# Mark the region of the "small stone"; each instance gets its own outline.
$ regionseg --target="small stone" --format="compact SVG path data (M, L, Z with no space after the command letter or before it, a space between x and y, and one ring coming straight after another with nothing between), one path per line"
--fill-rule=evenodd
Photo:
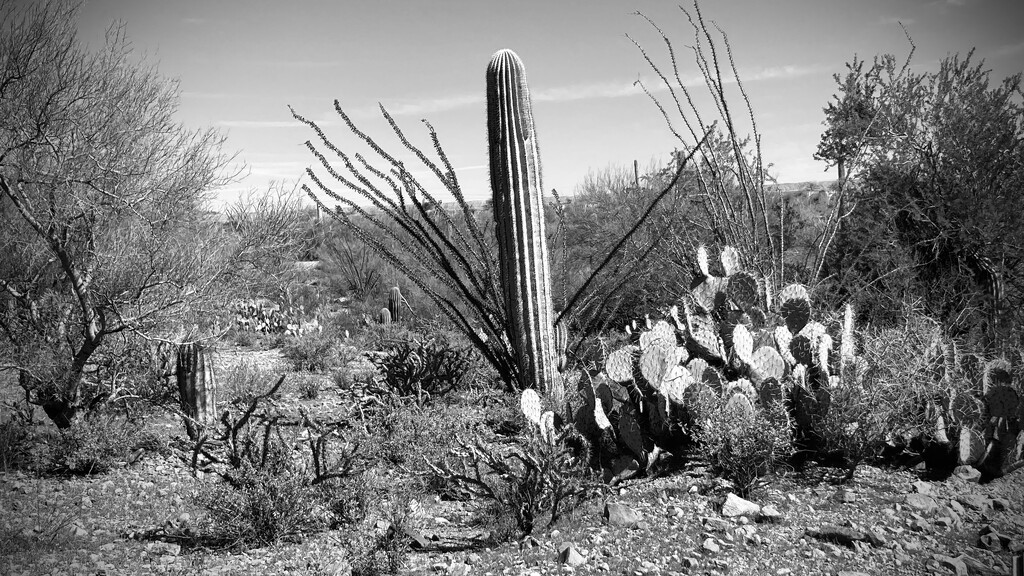
M780 511L772 505L766 505L761 508L761 513L757 521L763 522L776 523L781 521L782 515Z
M683 567L689 570L692 570L697 568L699 564L698 560L692 557L683 557L681 563Z
M638 525L641 519L640 514L625 504L612 502L608 502L605 507L603 515L604 520L610 525L630 528Z
M757 516L761 511L761 507L757 504L744 499L730 492L727 496L725 501L722 505L721 514L726 517L747 516Z
M411 549L418 550L422 550L429 547L429 541L421 531L406 526L403 530L404 534L410 539L409 545Z
M708 553L720 553L721 549L720 545L712 538L706 538L702 544L702 548Z
M852 503L856 502L856 493L849 489L843 489L836 493L836 498L839 502L846 503Z
M932 493L933 489L932 485L928 482L921 480L913 482L912 486L915 492L921 494L928 495Z
M720 518L712 517L705 517L701 519L703 525L706 530L714 532L724 532L728 530L732 527L731 523Z
M825 525L818 529L807 529L805 533L811 537L827 542L842 544L852 548L855 541L866 540L866 536L860 531L849 527L845 527L830 525Z
M969 483L978 483L981 477L981 472L972 466L965 465L961 465L954 468L953 475L963 481Z
M579 566L585 563L586 559L579 551L573 543L563 543L560 547L557 559L559 563L574 567Z
M469 576L471 570L470 566L462 562L454 562L447 567L446 574L448 576Z
M450 525L450 521L448 519L441 517L435 517L434 520L435 525L440 526L446 526Z
M967 508L979 511L983 511L988 508L988 499L981 495L977 494L967 494L959 497L957 500Z
M1008 500L1004 498L992 498L991 502L993 510L1000 511L1006 511L1010 509L1010 505Z
M966 563L959 557L955 558L936 553L932 555L932 559L937 562L939 566L952 571L958 576L968 576L969 572Z
M905 504L909 507L927 514L933 513L938 507L937 503L932 497L921 494L908 494L905 498Z
M479 564L481 560L481 556L476 553L471 553L466 556L464 561L466 564L473 565Z

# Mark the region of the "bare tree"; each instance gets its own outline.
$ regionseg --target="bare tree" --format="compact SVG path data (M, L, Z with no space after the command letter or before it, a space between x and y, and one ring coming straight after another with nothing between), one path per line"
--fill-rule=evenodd
M78 5L56 0L24 7L8 0L0 0L0 209L0 295L0 369L17 371L20 383L59 426L66 427L83 403L82 384L94 355L108 337L132 332L146 334L171 322L182 324L197 321L214 310L213 298L236 244L224 241L224 227L202 209L210 190L231 181L232 156L222 153L225 136L213 130L191 131L174 120L180 92L176 81L160 76L154 67L134 57L122 24L111 25L102 48L90 53L75 36Z

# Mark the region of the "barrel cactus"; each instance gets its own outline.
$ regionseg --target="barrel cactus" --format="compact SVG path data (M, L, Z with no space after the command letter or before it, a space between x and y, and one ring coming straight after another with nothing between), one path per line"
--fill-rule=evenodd
M548 250L546 244L541 166L530 97L523 62L511 50L501 50L493 55L486 73L488 152L503 296L507 319L507 331L518 369L519 388L536 388L559 397L558 356L554 334Z

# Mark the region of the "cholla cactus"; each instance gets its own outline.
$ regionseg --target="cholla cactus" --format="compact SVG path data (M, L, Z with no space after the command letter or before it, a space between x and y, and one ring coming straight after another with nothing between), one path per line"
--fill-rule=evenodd
M486 73L488 142L491 181L500 265L500 275L508 323L508 334L517 362L520 388L535 388L558 396L557 354L554 337L548 249L546 245L540 159L530 97L523 64L519 57L511 50L502 50L493 55Z

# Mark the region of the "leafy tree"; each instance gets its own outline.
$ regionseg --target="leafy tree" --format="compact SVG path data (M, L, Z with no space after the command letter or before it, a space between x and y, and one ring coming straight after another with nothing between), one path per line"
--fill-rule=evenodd
M874 112L873 125L859 145L863 150L848 225L857 232L836 245L829 269L841 290L856 293L867 290L886 295L892 300L919 298L929 311L945 320L956 333L986 332L991 337L1010 325L1021 302L1022 287L1018 281L1024 237L1021 220L1024 209L1024 118L1020 73L994 84L983 62L973 63L973 52L964 57L953 55L942 60L936 73L898 74L892 56L880 58L869 73L859 74L860 65L850 66L851 74L839 85L844 99L862 100L870 94L870 103L862 106ZM825 134L853 134L862 121L859 117L845 127L846 117L836 116Z
M225 136L211 130L191 131L174 121L179 94L177 82L160 76L155 69L131 58L131 47L120 24L110 27L104 46L90 53L76 38L75 22L79 6L55 0L27 6L0 0L0 253L0 370L14 371L29 395L61 427L69 426L78 410L92 399L83 397L83 384L94 379L104 346L132 335L150 337L213 322L227 292L226 278L242 273L260 250L279 248L281 235L238 216L226 226L203 208L210 190L232 179L225 171L233 159L221 151Z

